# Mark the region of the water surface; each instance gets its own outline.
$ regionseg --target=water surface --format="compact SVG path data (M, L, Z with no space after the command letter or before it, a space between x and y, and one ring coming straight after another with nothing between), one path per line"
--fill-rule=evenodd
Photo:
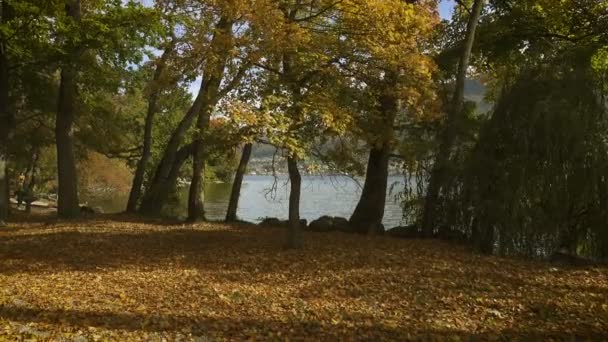
M300 216L309 222L323 215L350 217L360 197L361 189L357 181L345 176L303 176L300 209ZM275 217L286 220L288 216L289 183L287 176L280 176L275 180L273 176L247 175L244 179L237 215L240 219L257 223L266 217ZM212 183L205 186L205 209L207 218L213 220L222 220L225 216L230 195L231 183ZM403 177L389 177L388 187L393 191L388 191L384 218L383 223L387 229L401 224L402 212L400 204L395 200L395 196L403 187ZM118 212L124 210L127 196L115 196L111 199L89 199L90 206L99 206L107 212ZM188 188L181 188L179 209L173 212L180 216L185 216L185 211Z

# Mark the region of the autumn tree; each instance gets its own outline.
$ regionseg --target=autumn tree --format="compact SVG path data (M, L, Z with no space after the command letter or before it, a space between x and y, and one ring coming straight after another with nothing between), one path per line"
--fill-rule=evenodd
M163 86L163 74L166 73L166 66L168 61L174 52L175 46L175 39L170 39L166 44L161 56L155 62L153 76L147 88L147 105L143 138L142 145L141 156L137 162L135 170L126 210L128 212L136 212L140 198L147 166L151 158L154 119L158 110L158 99L160 90Z
M432 82L434 63L422 52L437 21L431 2L421 2L411 4L400 1L350 1L342 4L345 8L340 23L343 27L344 33L340 41L340 49L343 53L339 61L339 67L344 76L351 78L354 100L352 101L358 136L370 146L365 182L360 199L350 219L350 223L356 231L364 233L379 227L383 219L386 197L389 161L398 144L399 129L406 120L429 117L435 97Z
M207 4L186 6L183 11L190 10L201 15L204 19L197 22L189 21L183 38L187 45L196 47L188 51L188 58L201 59L205 62L198 72L202 73L202 81L196 97L192 105L173 131L142 200L140 211L149 214L158 213L162 207L172 186L172 175L177 175L185 159L176 157L185 155L180 150L180 146L195 119L197 119L198 140L186 149L194 152L193 175L189 203L189 219L194 220L200 218L203 214L201 192L204 163L202 152L203 136L212 112L220 97L230 90L235 85L228 85L227 88L219 89L225 76L224 71L232 50L232 27L238 13L231 12L233 3L215 7ZM239 80L235 78L235 84Z
M248 85L239 87L239 90L228 99L224 103L222 111L228 114L229 126L232 127L231 132L238 144L242 145L240 158L238 166L235 171L225 220L229 222L237 221L237 213L242 184L253 149L253 144L258 141L263 137L264 133L270 125L270 113L266 112L266 108L265 104L267 97L273 93L276 85L276 74L257 68L251 68L243 83Z
M149 24L155 22L145 19L152 19L154 13L130 1L125 5L110 1L106 2L82 4L80 0L70 0L65 5L65 13L58 12L60 34L64 38L60 41L61 61L61 74L55 130L57 145L58 179L58 213L60 217L69 218L78 216L80 211L78 199L76 164L74 153L74 123L78 113L79 84L83 86L82 75L89 64L94 71L97 64L113 63L123 67L128 61L141 55L140 44L145 44L145 31L150 28ZM121 44L128 40L128 45Z
M297 163L304 158L309 145L316 135L332 130L340 120L330 120L334 115L339 116L344 112L332 105L335 92L331 87L324 87L325 82L332 80L332 63L335 57L331 48L339 38L333 17L338 9L338 1L299 1L294 3L276 2L273 13L277 14L275 25L271 39L265 42L266 51L273 51L257 66L275 74L277 82L276 90L267 99L268 107L264 109L273 113L274 124L270 125L265 135L270 139L270 143L283 149L286 155L290 184L289 207L289 225L287 243L288 247L295 248L302 246L299 208L300 208L301 176ZM333 113L328 108L337 109ZM323 116L327 119L324 126Z
M36 2L24 1L17 4L13 1L5 0L0 2L0 150L0 222L6 220L9 214L10 204L9 172L10 148L13 144L16 129L18 122L16 113L17 109L16 102L20 97L16 89L21 79L28 79L20 76L29 68L40 63L38 53L48 50L48 33L49 26L47 22L39 20L45 8Z

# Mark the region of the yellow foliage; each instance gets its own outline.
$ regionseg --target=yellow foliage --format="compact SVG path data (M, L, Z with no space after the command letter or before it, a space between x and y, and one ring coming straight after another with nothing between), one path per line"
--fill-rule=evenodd
M129 192L131 186L133 174L123 160L111 159L103 155L93 151L89 151L85 159L78 163L77 168L78 168L79 184L81 191L87 191L91 189L108 189L114 192L125 194Z

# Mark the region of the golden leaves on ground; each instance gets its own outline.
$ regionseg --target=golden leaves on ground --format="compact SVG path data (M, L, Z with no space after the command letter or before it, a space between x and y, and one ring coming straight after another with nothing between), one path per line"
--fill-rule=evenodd
M283 250L283 230L246 226L204 224L192 226L113 221L108 220L44 225L35 223L13 224L0 232L0 340L12 340L24 337L33 340L183 340L402 340L419 338L492 339L502 335L521 340L573 337L596 339L608 337L608 272L606 268L566 269L547 264L478 256L466 249L435 241L401 240L384 237L369 237L334 233L305 235L306 248L296 251Z

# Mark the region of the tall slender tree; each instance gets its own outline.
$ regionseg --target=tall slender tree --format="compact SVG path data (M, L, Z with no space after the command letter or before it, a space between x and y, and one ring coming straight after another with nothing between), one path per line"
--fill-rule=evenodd
M251 7L238 7L233 1L219 4L201 4L200 13L203 19L191 21L185 26L187 31L184 39L189 40L186 46L195 46L188 57L200 64L201 85L193 104L173 131L142 199L140 212L148 214L156 214L160 212L172 188L171 175L175 165L181 165L181 163L175 163L178 150L196 121L195 143L192 150L193 170L188 202L188 219L193 222L204 217L203 197L202 187L204 180L204 141L210 118L217 103L238 85L249 64L247 60L255 57L249 54L252 49L247 45L252 43L247 37L252 32L249 28L237 32L232 29L236 20L252 23ZM233 37L238 33L240 46L234 47ZM188 13L192 13L193 9L184 9Z
M73 46L61 68L60 86L55 129L57 157L58 187L58 215L63 218L71 218L78 217L80 213L77 184L76 163L74 153L74 123L76 112L77 82L78 64L84 50L82 46ZM68 0L65 6L65 11L70 23L76 27L81 19L81 0Z
M154 118L158 110L157 105L159 95L161 87L160 82L168 60L175 49L175 39L172 39L164 50L162 55L156 62L153 78L149 85L148 102L147 107L141 156L137 163L127 205L126 212L136 212L140 198L145 174L151 156L152 142L152 137Z
M188 200L188 221L194 221L204 218L204 194L203 190L204 178L203 174L205 165L204 154L204 135L208 128L212 112L219 100L220 88L224 75L230 52L233 47L233 35L232 28L234 21L226 15L220 18L215 28L213 40L211 48L214 58L208 62L204 71L201 88L203 92L204 103L199 112L196 126L197 130L197 137L194 145L193 158L193 170Z
M437 209L440 192L445 182L448 170L448 166L454 145L458 136L458 130L459 124L462 120L464 109L464 90L467 73L469 66L477 29L485 0L475 0L471 9L466 30L466 34L461 53L455 83L454 93L447 114L447 119L440 140L440 146L436 156L432 173L428 186L422 220L422 229L426 237L432 237L435 229L434 224L434 218Z
M9 93L10 89L9 80L9 64L7 39L4 33L0 33L0 226L8 218L10 207L10 194L8 170L8 145L11 138L15 122L14 116L9 107ZM11 20L11 15L8 1L4 0L0 4L0 25L4 25L7 21Z

